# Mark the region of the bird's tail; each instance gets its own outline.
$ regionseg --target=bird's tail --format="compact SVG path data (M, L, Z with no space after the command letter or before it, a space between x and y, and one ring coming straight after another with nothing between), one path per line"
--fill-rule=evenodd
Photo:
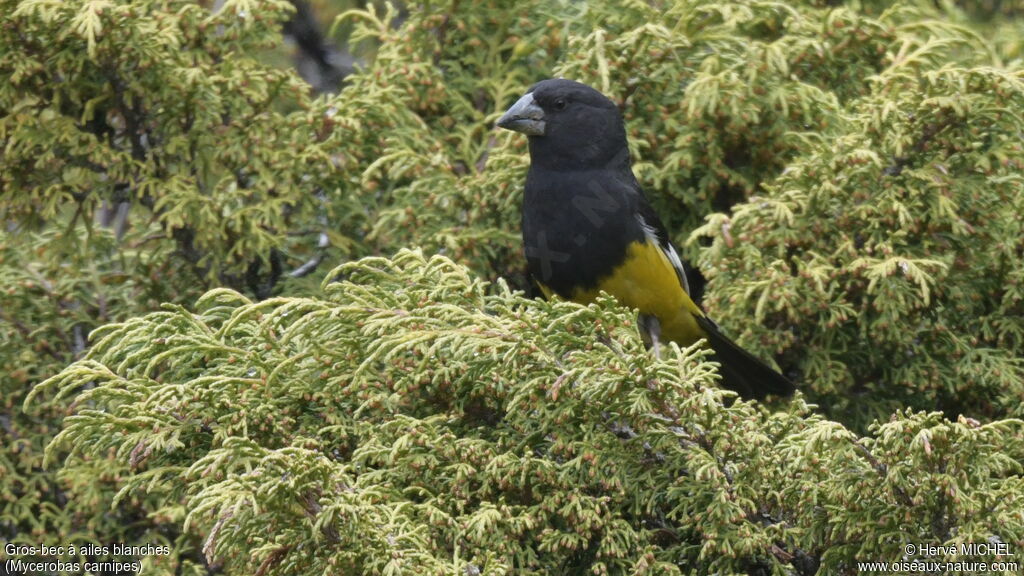
M724 386L737 392L743 398L760 400L770 394L782 396L791 395L796 388L791 381L774 369L739 346L723 334L715 323L707 317L696 316L697 322L705 333L709 345L714 352L713 360L719 363Z

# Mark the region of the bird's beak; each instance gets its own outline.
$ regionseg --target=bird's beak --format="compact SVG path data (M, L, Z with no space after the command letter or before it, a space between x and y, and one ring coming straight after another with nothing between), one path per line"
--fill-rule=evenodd
M525 134L529 136L542 136L545 131L544 111L535 102L531 93L527 93L518 100L497 122L497 126L503 128Z

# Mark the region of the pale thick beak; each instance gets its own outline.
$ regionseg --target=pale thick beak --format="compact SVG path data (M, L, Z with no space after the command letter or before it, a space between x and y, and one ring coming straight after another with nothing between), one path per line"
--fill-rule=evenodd
M535 103L532 93L527 93L518 100L497 122L498 127L522 133L531 136L540 136L544 134L545 130L544 111Z

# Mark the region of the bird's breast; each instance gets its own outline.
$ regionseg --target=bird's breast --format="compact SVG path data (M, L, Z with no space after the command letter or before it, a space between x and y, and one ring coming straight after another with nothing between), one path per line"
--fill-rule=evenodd
M580 171L561 173L531 170L527 180L524 201L522 226L524 250L531 274L540 282L564 298L573 299L574 292L593 289L624 260L630 243L643 240L643 232L632 215L633 209L629 196L622 190L618 179L601 171Z

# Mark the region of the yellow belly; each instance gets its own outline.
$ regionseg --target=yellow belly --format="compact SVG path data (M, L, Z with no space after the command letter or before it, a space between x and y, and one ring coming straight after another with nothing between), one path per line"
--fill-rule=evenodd
M593 302L602 290L614 296L621 304L637 309L640 313L655 316L660 321L662 339L673 341L682 346L689 345L706 336L696 322L695 315L705 315L684 290L673 266L662 249L651 242L634 242L629 246L625 261L610 274L600 280L597 288L589 290L578 290L571 296L573 301L585 304Z

